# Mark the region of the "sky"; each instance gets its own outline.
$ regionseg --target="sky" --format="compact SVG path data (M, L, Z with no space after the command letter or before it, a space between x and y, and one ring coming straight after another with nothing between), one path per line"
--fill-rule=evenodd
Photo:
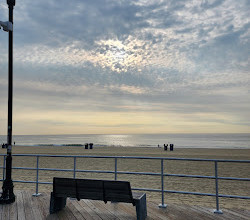
M29 0L16 0L14 11L14 90L13 113L13 134L20 135L43 134L124 134L147 133L250 133L250 1L246 0L96 0L62 0L58 1L48 0L37 1ZM7 134L8 70L8 34L0 29L0 134ZM0 21L8 21L8 7L5 0L0 0Z

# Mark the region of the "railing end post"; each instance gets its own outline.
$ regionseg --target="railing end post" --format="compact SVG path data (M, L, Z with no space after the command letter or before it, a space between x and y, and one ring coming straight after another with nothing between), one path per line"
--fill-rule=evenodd
M161 208L167 208L167 204L159 204L158 207Z
M41 193L36 193L32 194L32 196L37 197L41 195Z
M224 213L220 210L216 210L218 209L214 210L214 213L217 214L222 214Z

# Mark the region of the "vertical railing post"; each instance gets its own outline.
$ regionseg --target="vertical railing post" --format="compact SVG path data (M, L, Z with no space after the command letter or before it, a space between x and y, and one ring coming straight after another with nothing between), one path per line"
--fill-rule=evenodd
M73 178L76 178L76 156L74 156L74 172L73 170L74 174L73 172Z
M38 193L39 181L39 156L37 156L36 172L36 193L33 194L33 196L37 196L36 197L41 195L41 193Z
M162 198L162 202L163 203L159 204L159 208L166 208L167 206L168 205L164 204L164 161L165 160L161 159L161 188Z
M216 210L214 210L214 213L218 214L222 214L223 213L219 208L219 196L218 181L218 165L216 160L215 162L215 181L216 197Z
M115 158L115 180L117 180L117 158Z

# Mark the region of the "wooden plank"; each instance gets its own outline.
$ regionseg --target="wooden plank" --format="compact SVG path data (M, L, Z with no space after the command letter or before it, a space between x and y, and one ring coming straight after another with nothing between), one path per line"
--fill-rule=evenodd
M121 204L123 203L111 203L109 202L106 204L100 201L98 201L98 203L100 206L104 206L105 207L111 212L118 218L121 220L131 220L131 219L127 212L126 212L121 208Z
M23 200L22 191L18 191L16 194L17 210L18 215L17 216L18 218L16 219L21 220L25 220L26 218L24 210L24 205Z
M239 214L243 215L249 219L250 219L250 210L235 209L230 210Z
M215 220L225 219L223 215L219 214L215 214L213 211L213 209L210 209L199 206L188 206L188 208L195 211L194 214L195 215L197 215L197 213L201 213L202 214L204 219L217 219Z
M37 201L37 197L32 196L31 192L30 191L26 191L22 194L26 196L24 197L27 201L29 205L30 203L30 207L33 213L34 217L34 219L39 220L43 220L42 214L39 208L38 209L39 205Z
M131 204L125 203L120 203L119 202L120 206L119 208L123 210L123 211L128 214L127 215L129 219L133 219L136 220L137 218L136 211L136 207ZM164 218L163 218L156 213L148 210L148 205L147 208L147 218L145 219L150 220L164 220L162 219L166 220L165 216Z
M121 208L123 212L127 213L127 215L128 215L130 219L134 219L136 220L137 218L136 214L136 210L135 206L131 205L133 204L120 203L120 208Z
M82 207L84 209L89 213L92 218L92 219L97 220L101 220L101 219L97 213L93 210L86 204L86 200L82 200L80 201L79 202L79 203Z
M90 215L86 209L79 204L79 203L81 203L76 200L75 200L71 202L72 204L73 205L74 205L77 210L83 215L86 220L93 220L92 216Z
M45 195L43 194L39 195L41 196L36 197L36 202L38 206L41 216L42 219L46 219L46 218L48 214L47 210L46 210L47 208L43 202L44 198ZM46 202L47 203L48 203L47 199Z
M95 210L91 208L87 205L86 201L89 201L87 200L82 200L80 201L79 202L79 203L91 216L94 220L102 220L102 218L97 214L96 210Z
M66 207L59 211L57 213L59 217L59 219L63 219L61 218L71 220L77 219L73 214L68 206L66 206Z
M177 205L175 205L175 209L178 213L179 211L179 216L182 218L191 219L189 220L195 219L199 219L214 220L214 217L209 214L203 215L205 214L199 211L201 210L196 210L189 208L191 207L186 207L182 205L181 206Z
M223 209L223 217L227 218L228 219L232 219L232 220L236 219L249 220L250 218L246 216L245 216L241 213L240 213L230 210L225 209L224 211Z
M96 201L90 200L88 201L89 203L90 204L98 210L98 213L101 218L108 219L116 219L116 216L111 212L107 209L107 206L103 207L105 206L100 205L100 201ZM106 204L103 201L101 202L104 204Z
M191 213L189 214L192 218L193 215L195 218L201 218L209 220L213 220L217 217L219 217L215 215L217 214L215 214L211 211L210 210L206 210L206 212L197 206L193 207L194 206L189 206L185 205L187 206L182 205L183 208L184 206L184 211L187 210L187 213ZM181 208L182 207L178 208L181 209ZM178 206L177 204L176 206Z
M100 208L96 207L92 202L91 200L85 200L85 205L86 203L89 207L90 208L96 212L98 216L102 219L110 219L110 217L109 213L108 213L105 211L100 210Z
M10 219L9 218L9 211L10 205L8 204L3 204L2 207L2 213L1 217L2 215L2 220Z
M123 210L125 212L126 212L130 219L136 219L136 207L131 204L125 203L119 203L120 207L119 208ZM158 213L153 210L149 210L149 207L147 203L147 220L152 219L162 219L166 220L166 217L164 216L159 215L159 213Z
M18 216L17 218L17 202L15 201L14 203L10 204L9 216L9 220L17 220ZM16 196L16 191L15 194Z
M102 201L91 201L91 202L95 207L99 209L103 216L103 214L104 214L108 216L108 219L120 219L120 220L124 219L120 213L118 212L113 212L110 206L109 207L107 202L106 204Z
M166 208L160 208L159 209L158 204L148 201L147 203L147 207L148 215L155 219L178 219L178 215L179 213L174 211L174 207L170 206L169 206Z
M24 207L25 217L27 219L35 219L37 218L34 214L32 209L31 202L30 198L27 191L22 191L23 203Z
M84 219L85 220L84 214L83 216L81 213L82 212L79 212L77 208L75 206L70 199L68 199L67 204L67 205L72 213L75 217L77 219Z

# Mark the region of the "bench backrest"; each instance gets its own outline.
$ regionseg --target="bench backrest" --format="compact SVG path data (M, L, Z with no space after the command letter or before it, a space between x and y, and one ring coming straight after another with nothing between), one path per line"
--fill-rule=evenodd
M62 197L74 197L78 199L85 199L102 200L106 202L108 201L134 203L131 188L130 183L126 181L119 181L103 180L85 179L63 178L54 177L53 182L53 192L55 196Z

